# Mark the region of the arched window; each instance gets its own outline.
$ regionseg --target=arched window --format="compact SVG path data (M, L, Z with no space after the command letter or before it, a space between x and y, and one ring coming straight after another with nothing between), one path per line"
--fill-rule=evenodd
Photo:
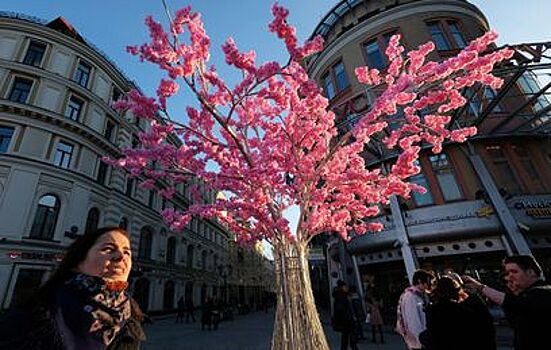
M172 281L167 281L165 284L164 288L163 301L163 307L166 311L167 308L169 310L174 308L174 290L175 292L174 286L174 282Z
M58 199L55 195L47 194L40 198L31 230L30 237L32 238L48 240L53 239L54 234L59 212L60 204Z
M134 288L133 297L139 305L143 311L147 311L149 304L149 297L150 283L148 279L144 278L141 278L136 281Z
M152 241L152 232L150 228L148 227L143 227L140 232L140 237L139 246L138 257L144 259L151 259Z
M85 228L85 232L90 232L94 231L98 228L100 213L98 209L94 207L89 210L88 214Z
M176 237L171 237L167 240L166 259L167 263L171 264L175 264L176 262Z
M194 246L190 244L187 248L187 262L186 266L189 268L193 268L194 252Z
M128 230L128 219L124 217L121 217L119 224L119 227L125 230Z

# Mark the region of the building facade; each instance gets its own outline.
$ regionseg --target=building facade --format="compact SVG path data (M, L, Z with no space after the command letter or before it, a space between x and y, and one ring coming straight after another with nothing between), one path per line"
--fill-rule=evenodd
M131 233L134 265L130 280L132 293L144 309L153 312L173 309L179 297L191 298L196 306L207 297L219 295L223 281L219 273L220 267L228 263L230 246L235 241L226 229L215 221L194 218L181 235L173 232L164 224L158 211L170 207L184 208L192 202L188 184L179 185L173 200L162 199L153 192L138 186L138 179L131 179L123 170L111 168L101 161L103 156L118 157L121 148L139 146L138 134L149 127L147 122L128 113L121 115L111 108L111 103L136 87L108 57L79 35L77 31L61 17L49 22L27 16L10 13L0 13L0 309L18 305L46 280L62 257L64 250L77 235L100 226L121 226Z
M436 156L426 149L418 161L423 171L410 180L427 188L427 194L414 193L410 200L392 199L390 205L381 207L381 215L374 219L384 224L383 232L356 237L344 247L336 240L330 241L326 252L329 289L339 277L348 279L351 283L374 288L394 301L416 268L423 267L440 272L450 269L463 273L471 273L494 285L500 282L500 265L502 257L515 253L534 254L549 275L551 244L551 158L549 132L551 128L551 104L548 96L549 80L539 80L549 73L549 60L544 53L551 47L550 43L514 45L515 54L511 62L496 68L496 73L506 81L499 91L477 86L462 91L468 103L452 116L452 126L477 126L480 133L465 144L446 144L442 153ZM318 81L337 116L338 126L343 132L354 126L370 107L370 102L381 92L379 87L367 89L357 81L353 70L361 65L384 70L389 63L384 54L388 41L393 34L400 34L406 50L415 48L430 40L437 46L430 59L443 60L458 53L471 40L489 30L490 26L485 16L475 5L463 0L377 0L371 1L345 0L339 2L320 22L313 34L325 37L325 49L305 62L310 76ZM391 165L397 155L374 146L366 149L366 162L373 168ZM399 123L399 114L391 122Z

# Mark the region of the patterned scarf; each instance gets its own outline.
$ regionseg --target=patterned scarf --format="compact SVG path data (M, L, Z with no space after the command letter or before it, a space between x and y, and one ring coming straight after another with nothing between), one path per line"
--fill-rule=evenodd
M75 291L83 297L82 309L85 313L84 318L86 327L91 335L105 344L106 346L110 344L124 326L131 315L131 308L128 296L125 291L127 286L127 282L109 282L99 277L91 276L80 273L75 275L65 282L65 286Z

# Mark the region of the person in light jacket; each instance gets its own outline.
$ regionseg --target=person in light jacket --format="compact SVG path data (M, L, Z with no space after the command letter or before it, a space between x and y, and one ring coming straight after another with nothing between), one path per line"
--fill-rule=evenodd
M435 280L434 273L424 270L417 270L412 277L412 285L406 288L399 299L397 310L397 319L396 330L403 338L409 350L422 349L423 347L419 340L419 334L426 329L426 323L425 308L429 302L428 294L431 290Z

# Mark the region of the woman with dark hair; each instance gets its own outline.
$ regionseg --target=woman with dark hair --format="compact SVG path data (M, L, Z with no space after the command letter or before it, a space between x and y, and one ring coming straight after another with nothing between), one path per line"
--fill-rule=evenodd
M22 308L13 310L0 319L0 349L34 349L71 350L138 349L140 341L146 340L137 315L141 314L139 308L126 293L127 281L132 266L129 236L125 230L117 227L106 227L87 233L79 237L68 249L61 263L52 276Z
M449 276L443 276L438 279L436 286L433 290L431 296L431 303L426 310L427 329L420 334L419 338L425 349L432 350L495 350L495 342L494 333L486 334L481 331L481 320L485 318L484 311L473 307L472 304L465 301L468 296L462 288L461 284L453 278ZM485 313L489 313L486 309Z

